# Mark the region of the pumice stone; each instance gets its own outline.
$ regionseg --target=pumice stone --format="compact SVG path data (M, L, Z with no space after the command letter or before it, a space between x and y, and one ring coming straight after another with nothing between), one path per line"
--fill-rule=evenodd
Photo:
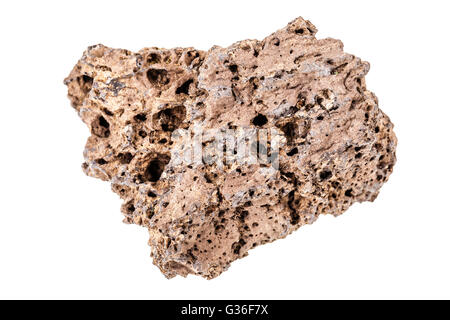
M185 48L164 49L156 47L145 48L136 53L122 49L113 49L99 44L88 48L65 80L71 104L91 132L86 144L82 168L85 174L111 183L112 190L123 199L124 222L148 228L153 262L167 278L196 274L209 279L219 276L235 260L246 256L251 248L285 237L305 224L311 224L322 214L340 215L354 203L375 200L381 187L388 179L396 162L395 151L397 142L390 119L380 110L376 96L366 89L365 76L369 70L369 63L343 51L343 42L331 38L316 39L316 26L301 18L297 18L285 27L262 40L242 40L226 48L214 46L207 51Z

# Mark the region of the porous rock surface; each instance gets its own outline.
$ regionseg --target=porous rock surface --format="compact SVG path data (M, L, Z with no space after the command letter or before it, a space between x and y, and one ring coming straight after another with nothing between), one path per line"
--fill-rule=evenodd
M111 182L113 191L124 200L122 210L126 222L148 227L154 264L168 277L191 274L213 279L227 269L232 261L245 256L251 248L285 237L303 225L313 223L320 214L340 215L355 202L373 201L391 173L395 162L396 139L391 121L379 108L376 96L367 90L364 77L369 70L369 64L350 54L344 53L342 41L332 39L315 39L316 29L309 21L299 18L263 40L244 40L225 48L215 46L206 52L190 48L163 49L155 47L142 49L138 53L96 45L88 48L65 81L72 105L91 131L84 153L85 162L82 167L87 175ZM256 164L245 166L230 163L219 169L216 165L180 165L171 160L174 151L184 147L171 136L176 129L187 129L195 125L205 128L239 128L244 127L277 128L283 136L278 156L279 170L269 165Z

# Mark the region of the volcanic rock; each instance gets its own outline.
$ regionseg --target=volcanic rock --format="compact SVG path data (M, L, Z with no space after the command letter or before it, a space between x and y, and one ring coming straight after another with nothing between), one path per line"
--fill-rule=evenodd
M122 211L126 222L146 227L149 231L153 260L166 277L193 274L211 279L225 271L233 261L244 256L254 247L285 237L303 225L312 223L322 214L340 215L356 202L373 201L391 173L395 162L396 139L390 119L379 109L377 97L366 89L365 76L369 70L369 64L350 54L344 53L342 41L332 39L315 39L316 29L309 21L299 18L262 40L243 40L225 48L215 46L206 52L192 48L165 49L153 47L134 52L97 45L88 48L65 81L71 103L91 132L86 144L82 168L87 175L111 182L112 190L123 199ZM248 154L236 151L248 141L258 141L250 147ZM190 144L194 135L201 138L200 150Z

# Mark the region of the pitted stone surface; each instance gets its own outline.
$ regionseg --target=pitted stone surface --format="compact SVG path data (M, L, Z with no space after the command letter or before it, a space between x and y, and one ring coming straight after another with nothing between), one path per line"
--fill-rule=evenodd
M191 274L214 278L227 269L232 261L245 256L251 248L285 237L301 226L315 221L320 214L340 215L355 202L373 201L391 173L395 162L396 139L390 119L379 109L377 97L366 89L364 77L369 70L369 64L350 54L344 53L342 41L331 39L315 39L316 29L309 21L299 18L261 41L244 40L225 48L215 46L206 52L190 48L163 49L154 47L135 52L96 45L88 48L65 81L72 105L91 131L84 153L83 170L87 175L111 182L113 191L124 200L122 210L126 222L148 227L154 264L168 277ZM184 147L172 134L177 131L196 126L206 129L271 128L278 130L282 137L278 154L279 170L270 165L255 164L244 166L231 163L220 168L213 164L194 166L175 163L173 155Z

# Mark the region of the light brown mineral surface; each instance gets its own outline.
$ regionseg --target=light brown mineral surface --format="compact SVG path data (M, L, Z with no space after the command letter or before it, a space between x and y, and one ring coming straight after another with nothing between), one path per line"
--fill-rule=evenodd
M350 54L344 53L342 41L331 39L315 39L317 29L308 21L298 18L263 40L244 40L225 48L214 46L207 52L189 48L162 49L154 47L135 52L96 45L88 48L65 81L72 105L91 131L84 153L85 162L82 167L87 175L111 182L113 191L124 200L122 210L126 222L140 225L149 229L153 260L166 277L193 274L212 279L225 271L234 260L246 256L250 249L286 236L303 225L313 223L320 214L340 215L355 202L373 201L391 173L395 162L396 139L391 121L379 108L376 96L367 90L364 77L369 70L369 64ZM244 165L230 161L221 166L216 163L186 164L174 161L179 151L186 147L185 142L177 139L175 133L197 126L204 129L237 130L241 128L270 129L280 133L279 151L269 156L280 165L257 163ZM205 148L212 142L207 139L202 141Z

